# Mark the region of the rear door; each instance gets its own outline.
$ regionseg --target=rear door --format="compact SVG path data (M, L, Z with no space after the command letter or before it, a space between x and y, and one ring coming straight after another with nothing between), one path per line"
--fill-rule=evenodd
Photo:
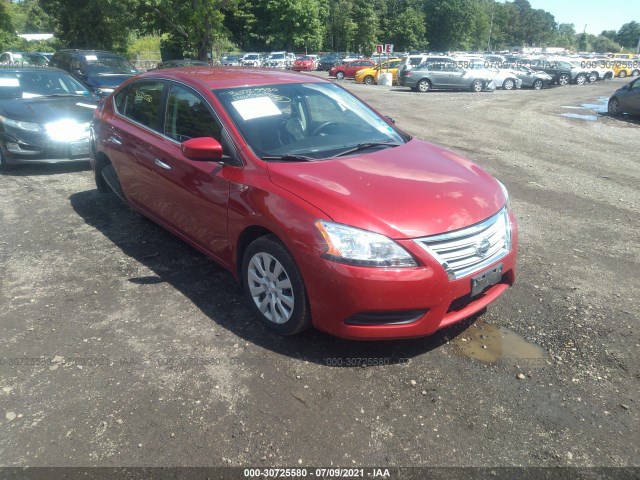
M116 169L119 178L128 199L146 211L152 208L155 188L154 181L154 147L160 126L162 98L165 86L164 82L156 80L145 80L134 83L114 97L115 107L117 113L108 125L105 146L108 155Z

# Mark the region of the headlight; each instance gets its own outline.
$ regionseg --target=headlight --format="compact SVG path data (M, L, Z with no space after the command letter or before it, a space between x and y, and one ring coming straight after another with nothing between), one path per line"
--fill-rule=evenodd
M20 121L14 120L0 115L0 122L1 122L8 126L27 131L38 132L42 130L42 128L39 124L30 122Z
M353 227L323 220L318 220L315 224L327 243L327 250L323 257L342 263L361 266L378 267L412 267L417 265L412 256L394 241L382 235Z
M502 191L506 201L505 202L505 206L510 209L509 195L507 190L504 184L498 180L496 179Z
M53 122L51 122L45 125L45 129L49 137L54 141L67 142L82 140L88 139L89 131L89 123L79 123L71 119L64 119Z

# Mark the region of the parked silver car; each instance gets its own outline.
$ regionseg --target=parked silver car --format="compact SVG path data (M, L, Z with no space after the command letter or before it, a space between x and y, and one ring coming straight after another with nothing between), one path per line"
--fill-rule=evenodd
M522 87L529 87L538 90L552 83L553 79L549 74L541 71L536 71L525 66L516 66L511 69L522 82Z
M480 71L467 70L459 67L453 62L433 62L423 64L413 69L402 71L398 77L398 84L404 86L408 87L415 91L426 92L432 89L469 90L476 92L487 91L493 91L497 88L490 76Z
M465 62L465 66L458 64L458 65L479 75L485 75L491 78L495 84L497 88L501 88L505 90L511 90L520 88L522 84L522 81L511 68L501 69L490 66L490 62L483 60L475 60L477 61Z

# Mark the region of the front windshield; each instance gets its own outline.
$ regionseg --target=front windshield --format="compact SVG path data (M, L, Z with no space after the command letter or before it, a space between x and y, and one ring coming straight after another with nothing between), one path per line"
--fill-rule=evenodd
M284 59L284 54L282 53L278 53L280 54L273 54L271 58L274 60Z
M124 58L119 56L113 55L89 54L85 56L85 58L88 68L87 68L89 75L120 74L126 74L128 75L138 73L137 69Z
M31 64L35 65L42 66L48 65L48 61L44 56L34 53L23 53L22 56L25 59Z
M258 157L304 156L313 159L329 158L366 143L398 144L406 142L408 138L396 130L366 105L337 85L320 83L294 83L289 84L247 87L218 90L214 92L247 143Z
M17 98L28 98L46 96L89 96L90 94L87 89L69 75L53 71L48 71L44 70L38 71L28 71L14 72L0 71L0 99Z

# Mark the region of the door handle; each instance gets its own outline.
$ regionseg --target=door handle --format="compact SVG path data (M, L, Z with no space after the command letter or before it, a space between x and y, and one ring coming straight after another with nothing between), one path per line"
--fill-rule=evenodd
M108 137L108 141L117 145L122 145L122 142L120 138L116 135L111 135Z
M166 170L171 170L172 167L159 159L155 158L154 161L155 165L156 165Z

